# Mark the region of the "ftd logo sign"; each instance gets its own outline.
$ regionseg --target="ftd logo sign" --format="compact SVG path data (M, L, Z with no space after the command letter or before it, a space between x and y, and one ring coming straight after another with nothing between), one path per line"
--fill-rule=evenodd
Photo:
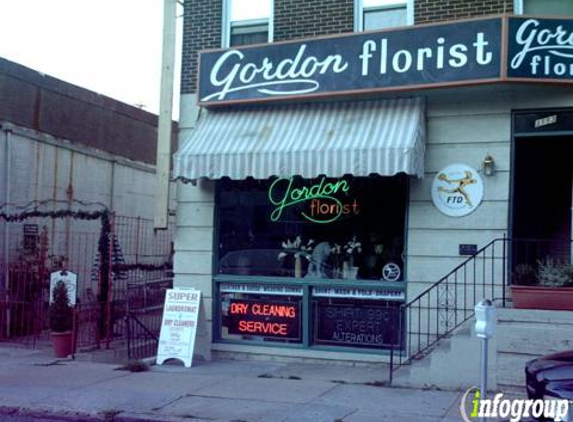
M433 202L440 212L446 215L454 217L459 217L467 215L474 211L482 201L484 192L482 179L476 170L464 164L452 164L441 170L436 176L432 184L431 193Z

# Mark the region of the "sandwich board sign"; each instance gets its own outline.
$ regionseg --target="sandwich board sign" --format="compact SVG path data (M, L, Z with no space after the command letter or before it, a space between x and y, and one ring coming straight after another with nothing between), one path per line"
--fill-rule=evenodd
M157 364L161 364L169 359L178 359L182 361L187 368L191 367L197 329L201 291L193 289L167 289L166 295L159 340L157 356Z
M50 273L50 280L49 301L51 305L53 298L53 291L57 283L61 281L65 283L68 293L69 302L71 306L75 306L77 297L77 274L69 271L62 270Z

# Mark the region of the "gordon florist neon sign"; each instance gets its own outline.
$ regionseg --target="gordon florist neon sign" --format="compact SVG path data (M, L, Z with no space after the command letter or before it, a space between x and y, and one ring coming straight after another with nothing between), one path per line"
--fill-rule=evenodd
M308 207L304 210L300 212L301 216L307 220L314 223L325 224L333 222L346 215L355 215L360 213L360 207L358 202L355 198L350 202L343 202L339 197L343 195L348 196L351 188L349 182L343 179L330 182L323 176L315 183L310 186L295 187L295 178L278 178L271 185L268 191L268 199L275 207L270 216L271 221L275 222L279 221L282 216L284 211L290 207L308 202Z

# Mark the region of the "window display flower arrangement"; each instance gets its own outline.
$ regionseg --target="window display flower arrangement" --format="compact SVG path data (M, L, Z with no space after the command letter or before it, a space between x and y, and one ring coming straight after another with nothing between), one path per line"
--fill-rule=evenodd
M362 251L362 247L361 242L358 241L356 236L353 236L351 240L347 242L344 247L344 251L348 260L350 267L354 267L358 263L358 259Z
M302 278L302 268L301 257L305 257L309 261L311 260L311 256L313 248L314 240L309 238L308 242L304 243L301 236L297 236L293 241L289 240L283 241L281 245L283 249L278 255L278 259L282 260L291 254L295 260L295 278Z
M332 267L335 272L332 278L339 278L339 275L343 268L344 258L344 252L342 247L343 246L335 242L331 250L330 256L330 260L332 264Z

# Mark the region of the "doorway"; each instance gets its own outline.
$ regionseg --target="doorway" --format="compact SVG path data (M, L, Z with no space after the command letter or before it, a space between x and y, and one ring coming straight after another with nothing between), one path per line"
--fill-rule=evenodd
M514 241L512 257L513 265L525 264L536 265L538 261L549 257L564 262L572 262L571 242L573 226L572 220L573 196L573 134L561 134L540 134L515 137L514 147L513 190L511 221L511 237Z

